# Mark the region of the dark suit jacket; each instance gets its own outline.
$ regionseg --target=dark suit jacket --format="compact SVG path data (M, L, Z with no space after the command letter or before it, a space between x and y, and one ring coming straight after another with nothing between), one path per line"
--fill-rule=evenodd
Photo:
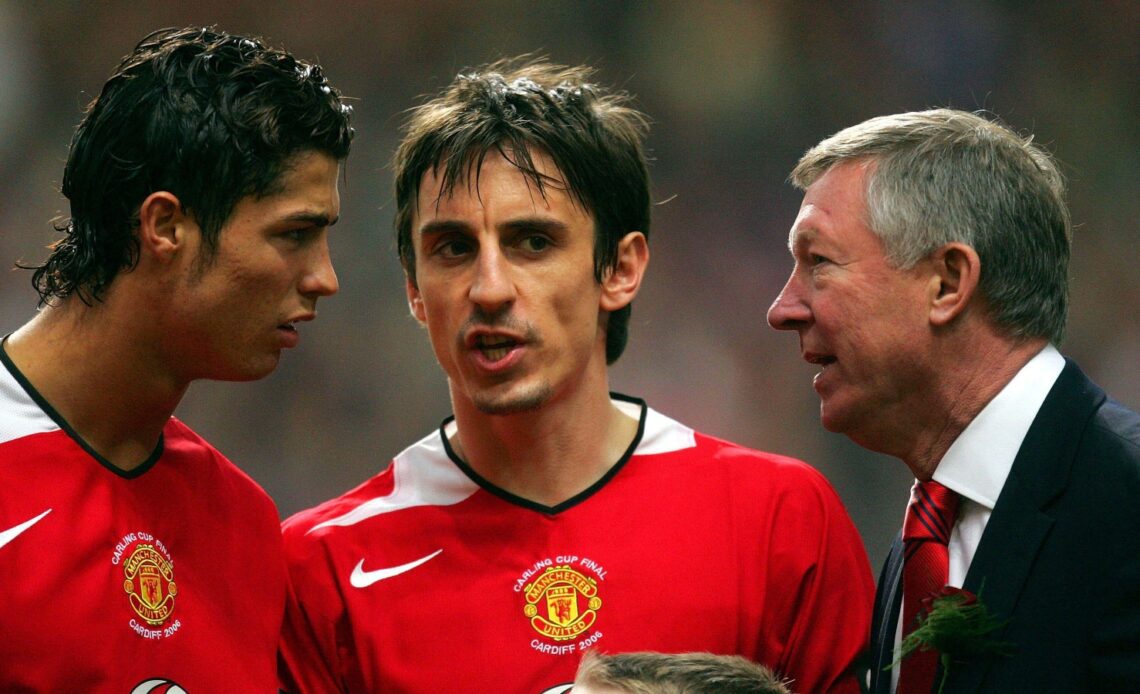
M1049 393L1020 448L967 573L964 588L976 592L994 615L1009 621L997 636L1017 648L1013 657L983 656L952 664L944 692L1140 692L1140 416L1111 400L1070 361ZM890 664L901 599L902 540L897 536L878 583L872 627L872 693L888 693L892 674L882 669Z

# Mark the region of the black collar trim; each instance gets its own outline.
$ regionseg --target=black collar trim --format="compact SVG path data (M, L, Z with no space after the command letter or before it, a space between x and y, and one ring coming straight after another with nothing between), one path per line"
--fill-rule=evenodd
M157 445L145 461L137 467L130 470L124 470L118 467L94 450L30 382L12 361L6 351L7 334L0 342L0 360L13 377L33 400L68 436L101 465L122 478L133 479L142 475L154 466L161 457L164 449L164 434L160 434Z
M548 515L556 515L585 501L601 489L618 474L632 456L643 438L648 408L645 400L611 392L612 399L633 404L640 408L638 428L635 436L621 457L600 479L578 494L554 506L547 506L524 498L498 487L480 475L458 456L451 446L446 431L447 426L454 421L454 415L449 416L441 423L439 431L445 451L452 462L469 478L479 486L494 495L512 504Z

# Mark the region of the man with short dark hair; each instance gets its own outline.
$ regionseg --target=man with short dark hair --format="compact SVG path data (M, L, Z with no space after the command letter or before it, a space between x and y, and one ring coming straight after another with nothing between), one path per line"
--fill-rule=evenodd
M938 109L878 117L842 131L806 152L791 177L806 193L788 242L795 263L790 278L767 315L773 328L798 331L804 359L822 368L813 381L825 429L845 434L863 447L902 459L916 478L903 526L880 576L872 637L874 692L1075 692L1140 691L1140 435L1140 416L1110 399L1057 351L1066 321L1071 230L1061 175L1045 150L993 120L962 111ZM986 629L942 631L968 612ZM894 666L902 643L921 646ZM944 654L929 646L953 644Z
M284 644L287 689L304 691L549 692L568 689L584 648L734 653L768 665L806 691L858 691L854 663L865 645L872 589L869 566L859 537L838 498L820 474L799 461L746 449L699 433L649 408L644 401L610 393L607 368L625 348L630 309L648 265L649 186L643 150L645 119L627 100L590 82L588 70L531 62L500 64L460 76L442 95L414 110L395 158L397 236L411 313L423 324L449 385L454 415L359 488L285 522L285 542L297 600L287 617Z
M339 288L328 254L327 231L339 216L338 169L350 148L349 110L316 67L253 39L204 28L155 31L126 56L87 111L72 141L62 186L72 212L47 260L31 275L43 304L34 318L0 342L0 563L4 596L0 603L0 691L273 691L276 683L276 650L288 586L275 507L265 491L171 414L194 379L251 380L272 372L283 350L298 344L298 323L314 319L317 300Z

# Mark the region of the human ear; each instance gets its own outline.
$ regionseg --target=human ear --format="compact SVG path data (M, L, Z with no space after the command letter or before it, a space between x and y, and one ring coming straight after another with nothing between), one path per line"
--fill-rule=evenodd
M414 280L405 272L406 285L405 288L410 312L416 320L422 324L426 323L426 315L421 294Z
M194 224L193 219L184 212L178 197L167 191L156 191L147 196L140 205L138 234L140 245L140 251L156 258L161 262L170 262L185 244L189 225Z
M601 309L612 312L620 309L631 303L638 291L649 261L649 251L646 237L641 231L633 231L626 234L618 244L615 265L607 270L601 282Z
M933 267L930 282L931 291L930 318L932 324L938 326L948 325L965 312L977 293L980 280L981 268L980 258L974 248L964 243L954 242L942 246L932 254L929 261Z

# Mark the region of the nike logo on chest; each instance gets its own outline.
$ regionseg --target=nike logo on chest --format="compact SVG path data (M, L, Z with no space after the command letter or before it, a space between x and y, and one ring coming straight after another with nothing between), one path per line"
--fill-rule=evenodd
M47 515L52 509L49 508L39 515L11 528L0 532L0 547L3 547Z
M365 588L377 582L394 577L418 567L439 555L443 549L439 549L430 554L408 563L397 566L367 571L363 570L364 559L361 559L355 567L350 577L350 584L356 588Z

